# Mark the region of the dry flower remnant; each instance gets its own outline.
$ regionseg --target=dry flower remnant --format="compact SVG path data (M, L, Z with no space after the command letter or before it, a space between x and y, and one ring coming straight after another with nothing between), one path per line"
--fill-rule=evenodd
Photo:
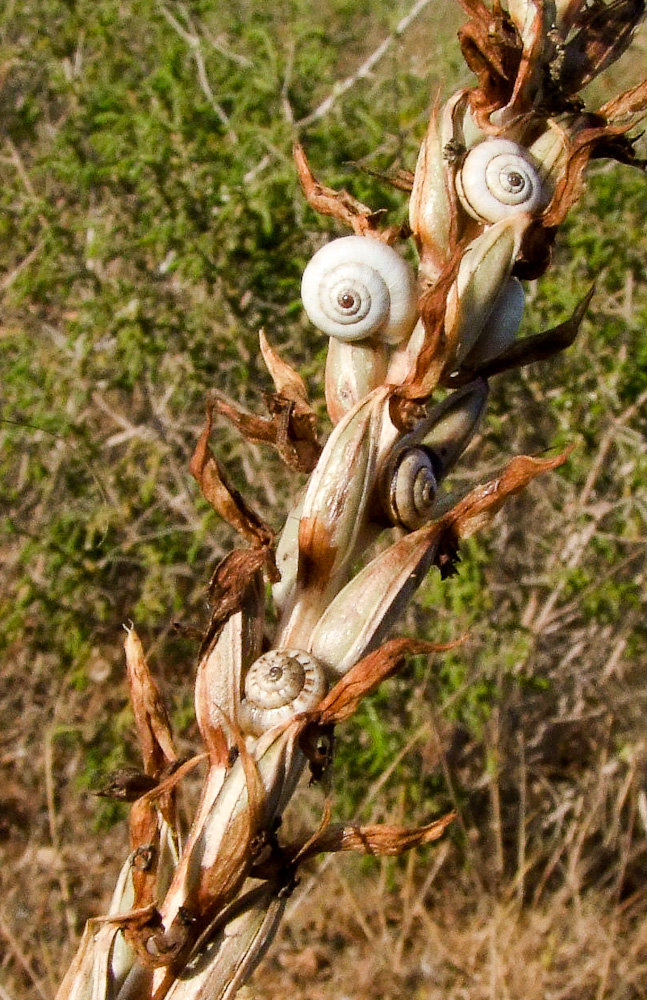
M206 423L190 466L204 496L246 543L219 563L208 586L212 617L201 644L195 687L195 711L205 751L191 760L178 761L166 712L134 627L127 628L126 662L143 764L142 774L118 775L106 792L131 802L129 853L108 914L89 922L76 957L58 993L58 1000L215 1000L232 997L250 975L273 938L301 863L318 853L351 850L378 855L396 855L441 837L453 814L434 819L423 827L331 825L326 807L319 829L294 844L280 841L279 821L305 769L319 779L332 762L334 728L354 713L364 698L414 656L437 656L446 646L388 635L428 571L452 574L460 543L488 522L509 497L567 458L513 457L495 478L450 501L442 484L473 438L486 408L490 377L548 357L572 345L591 293L559 327L519 340L517 335L525 305L522 281L534 280L548 269L557 229L582 192L586 165L595 156L641 167L630 133L647 107L647 81L589 111L578 91L623 54L644 11L644 2L509 0L507 8L479 0L460 0L468 18L459 35L463 56L478 81L433 109L409 185L411 232L420 258L417 275L395 247L410 232L381 226L381 214L316 180L301 146L295 149L296 169L309 204L353 231L320 249L303 274L302 296L309 318L330 339L326 369L326 403L334 428L322 448L304 382L261 333L260 350L275 385L268 416L255 416L216 394L208 400ZM230 483L211 446L214 413L230 420L246 439L273 444L288 467L310 474L278 540ZM207 771L191 829L183 842L174 798L186 772L206 761ZM390 528L395 536L357 569L367 550Z

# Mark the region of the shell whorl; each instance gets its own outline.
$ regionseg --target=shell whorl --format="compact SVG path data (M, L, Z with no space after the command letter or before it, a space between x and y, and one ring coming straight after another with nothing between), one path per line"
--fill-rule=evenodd
M494 223L520 212L534 213L545 205L546 195L536 162L526 149L509 140L501 139L487 139L470 149L456 177L456 187L459 198L466 211L474 218L483 222Z
M421 527L431 519L438 488L437 480L432 460L427 449L421 446L409 448L400 455L389 477L387 505L390 518L393 523L411 530L415 530Z
M296 649L271 650L262 655L251 665L245 679L245 696L240 705L239 716L241 727L244 732L257 736L302 712L315 708L326 693L328 685L324 669L321 663L309 653Z
M332 241L320 249L309 262L303 274L301 292L304 307L312 323L325 334L343 341L354 341L375 338L386 343L398 343L410 333L417 319L417 296L414 272L407 262L391 247L372 237L348 236Z

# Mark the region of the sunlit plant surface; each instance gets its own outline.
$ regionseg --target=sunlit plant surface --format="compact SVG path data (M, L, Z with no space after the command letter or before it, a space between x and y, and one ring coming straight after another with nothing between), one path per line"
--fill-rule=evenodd
M185 675L173 722L184 747L196 747L185 674L196 656L185 626L205 631L204 572L231 544L189 491L185 469L201 426L205 390L215 387L260 413L258 382L270 391L256 344L259 324L320 396L325 345L300 312L298 284L305 263L322 240L307 235L314 222L297 190L288 147L297 132L319 177L335 188L346 160L361 161L375 172L412 169L428 106L428 86L415 45L406 32L378 66L376 80L355 85L317 120L306 121L349 67L342 56L340 24L350 40L362 22L337 9L324 47L321 29L294 10L292 39L276 41L280 12L224 21L207 8L63 9L46 12L61 30L37 46L38 20L27 8L5 14L7 139L4 155L6 332L3 341L3 427L7 472L5 644L12 669L30 667L35 689L52 669L80 705L94 705L104 728L64 715L55 693L45 699L54 724L46 745L84 768L90 786L121 763L136 764L117 675L116 627L131 618L150 640L164 691ZM481 827L483 878L516 869L522 896L541 891L554 873L563 820L524 818L521 857L501 810L542 802L541 778L553 752L570 788L578 788L568 754L585 770L597 760L594 739L611 754L622 781L606 849L625 852L640 813L639 750L634 729L641 702L614 699L619 678L626 685L643 649L642 446L637 434L644 381L641 364L644 179L606 166L593 175L586 198L593 216L573 216L555 261L526 310L523 334L564 322L596 276L599 288L576 348L563 359L493 379L488 422L451 482L460 493L492 476L515 451L538 455L548 446L585 438L552 484L546 477L495 532L470 543L457 577L440 584L431 576L408 630L439 642L469 636L430 671L422 662L373 698L339 740L335 802L341 818L358 814L369 776L376 780L409 741L415 752L390 775L394 796L407 780L411 807L401 817L421 821L458 804L464 832ZM237 486L249 484L271 528L279 530L299 478L286 474L265 449L243 444L218 425L217 452ZM343 180L360 201L392 210L380 226L406 221L406 196L365 173ZM447 703L442 767L427 706ZM471 789L482 754L490 815ZM52 799L47 837L66 855ZM21 707L29 691L12 688L6 709ZM604 715L596 705L601 676L608 686ZM577 792L565 815L577 825ZM185 632L173 634L170 622L180 616ZM600 86L593 107L613 94ZM454 757L472 739L477 752ZM27 745L29 724L12 742ZM528 771L519 785L519 753Z

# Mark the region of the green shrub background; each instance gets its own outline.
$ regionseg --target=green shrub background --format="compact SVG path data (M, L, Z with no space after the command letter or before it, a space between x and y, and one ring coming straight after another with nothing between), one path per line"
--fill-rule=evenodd
M392 222L406 219L406 197L369 173L413 166L431 102L470 82L454 36L462 13L432 1L365 79L359 79L319 118L311 113L392 32L407 6L383 0L187 2L140 0L8 0L0 14L0 596L1 710L4 726L8 859L39 837L70 858L80 837L103 838L122 811L81 793L136 753L123 679L121 624L136 621L171 707L181 746L197 745L191 703L196 645L172 627L206 621L205 587L214 564L235 541L200 498L187 468L212 386L259 412L270 383L256 347L259 327L306 378L326 431L321 385L326 345L304 317L299 300L299 276L315 248L340 230L305 207L291 159L292 141L302 140L316 174L331 187L345 186ZM578 444L564 468L540 480L465 550L458 576L442 584L431 576L403 628L442 641L468 632L468 640L430 671L421 663L385 687L341 735L336 769L337 813L418 820L453 803L462 809L455 835L457 866L477 867L490 887L522 884L522 897L564 880L563 855L548 869L604 759L614 776L582 841L583 884L605 888L624 857L618 898L632 894L644 863L644 667L647 643L645 583L647 328L647 181L638 171L597 163L583 200L560 234L554 267L529 293L524 333L560 323L594 280L597 292L577 343L564 357L495 380L488 420L453 482L460 488L494 472L513 454ZM285 471L270 450L244 443L222 425L214 441L234 480L278 531L301 480ZM54 886L43 905L79 924L106 891L89 872L70 874L71 898ZM639 79L645 33L623 63L597 82L593 99ZM26 935L36 904L29 896L16 933ZM48 802L41 783L44 766L55 786ZM519 855L519 803L523 803L523 851ZM55 758L42 757L44 731ZM32 960L43 964L37 936ZM554 796L567 804L557 817Z

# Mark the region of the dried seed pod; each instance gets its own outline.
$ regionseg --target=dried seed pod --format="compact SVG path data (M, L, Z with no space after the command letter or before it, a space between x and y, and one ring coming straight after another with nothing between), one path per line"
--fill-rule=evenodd
M395 250L379 240L369 237L349 236L335 240L321 248L309 262L303 274L301 292L304 307L313 324L324 333L344 341L353 341L374 338L386 343L398 343L410 333L417 319L417 304L416 281L412 268Z
M486 223L495 223L519 212L535 213L546 204L546 196L540 177L539 168L526 149L509 140L501 139L487 139L473 147L469 152L456 176L457 193L464 208L473 218Z
M391 474L388 486L387 501L389 516L393 523L411 530L421 527L431 519L438 486L432 458L425 447L414 447L399 455L397 463Z
M310 654L298 649L270 650L259 657L251 667L245 679L245 696L240 707L240 721L242 730L257 736L300 713L316 707L326 693L328 685L323 665Z

